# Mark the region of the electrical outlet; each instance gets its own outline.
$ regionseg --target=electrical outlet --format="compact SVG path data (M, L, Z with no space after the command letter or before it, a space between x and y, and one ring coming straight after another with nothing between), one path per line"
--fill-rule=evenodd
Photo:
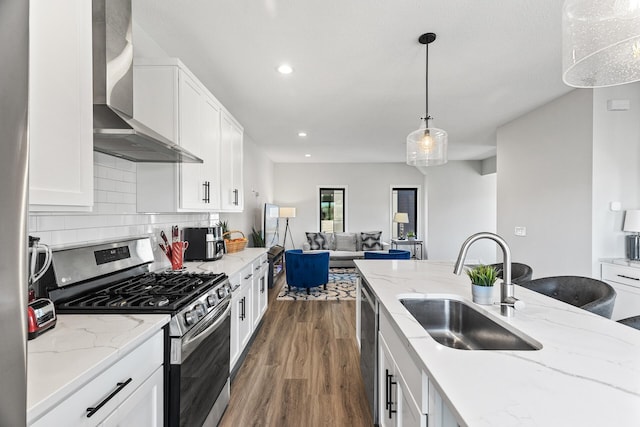
M520 226L516 226L514 232L515 235L518 236L526 236L526 227Z

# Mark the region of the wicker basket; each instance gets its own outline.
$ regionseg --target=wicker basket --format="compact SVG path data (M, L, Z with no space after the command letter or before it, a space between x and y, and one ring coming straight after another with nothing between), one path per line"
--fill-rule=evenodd
M248 242L248 240L245 236L243 232L238 230L232 230L224 233L223 236L225 241L226 249L226 253L233 253L238 252L244 250ZM240 238L230 239L231 233L239 233L243 236Z

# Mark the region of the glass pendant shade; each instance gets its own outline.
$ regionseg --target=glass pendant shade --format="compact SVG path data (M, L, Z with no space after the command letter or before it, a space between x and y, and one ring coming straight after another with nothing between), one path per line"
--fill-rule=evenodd
M447 163L447 149L448 137L447 132L441 129L431 127L427 127L427 120L423 118L423 125L417 130L412 132L407 136L406 149L407 157L406 161L409 166L435 166Z
M568 86L584 88L606 87L640 81L640 0L566 0L563 7L563 80Z

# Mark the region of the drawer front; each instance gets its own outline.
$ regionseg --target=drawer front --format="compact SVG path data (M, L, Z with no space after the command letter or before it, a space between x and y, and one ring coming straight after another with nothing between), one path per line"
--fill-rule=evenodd
M380 332L384 337L395 363L400 371L402 376L406 382L408 390L415 402L415 405L419 407L423 413L427 413L428 409L425 404L429 399L423 399L423 376L421 371L410 355L409 342L405 339L401 339L396 331L392 328L392 323L385 310L380 310Z
M606 281L616 282L635 287L640 288L640 269L631 267L602 263L602 279Z
M111 413L147 379L157 368L163 364L163 331L158 331L155 335L101 373L88 383L72 394L52 410L30 425L40 427L60 425L87 426L96 426ZM87 408L96 407L118 388L117 384L125 382L131 379L129 383L121 388L119 392L90 417L87 417Z

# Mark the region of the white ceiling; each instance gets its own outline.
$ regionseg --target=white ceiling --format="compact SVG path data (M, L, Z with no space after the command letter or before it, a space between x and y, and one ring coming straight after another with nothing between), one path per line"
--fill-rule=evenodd
M495 154L495 128L571 90L561 81L561 0L259 0L134 0L135 21L171 56L179 57L245 127L245 133L276 162L405 162L405 136L419 126L425 103L425 47L416 41L423 32L436 32L437 40L429 46L429 107L433 125L449 132L449 159L482 159ZM283 77L275 68L285 61L294 68L294 73ZM304 140L296 135L300 130L309 133Z

